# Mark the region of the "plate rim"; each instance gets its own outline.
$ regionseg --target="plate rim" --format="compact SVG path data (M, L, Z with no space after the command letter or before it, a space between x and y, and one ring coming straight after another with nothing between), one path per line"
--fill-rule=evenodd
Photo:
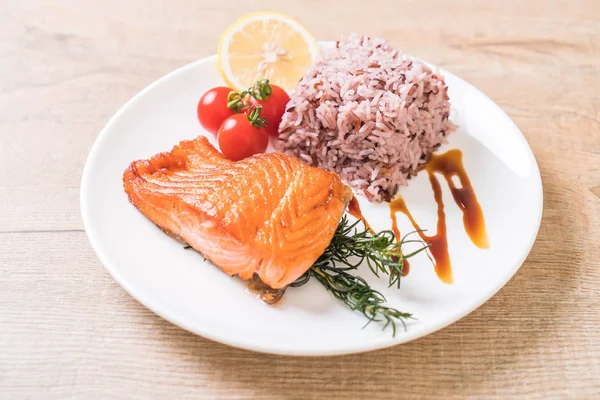
M531 232L526 249L510 271L491 288L487 294L456 314L450 314L429 325L426 329L419 330L412 334L408 333L376 342L356 343L328 351L317 350L307 351L303 349L295 350L289 347L272 346L233 340L216 335L205 329L200 329L166 310L161 305L141 294L124 278L99 249L98 239L92 231L87 196L91 179L91 166L97 158L102 143L116 121L150 91L177 75L182 74L202 64L216 61L218 55L214 54L189 63L170 72L153 81L126 101L108 121L96 138L87 156L81 177L80 190L80 207L83 225L91 246L103 266L121 287L138 302L160 317L190 332L219 343L242 349L261 353L294 356L330 356L361 353L386 348L418 339L440 330L464 318L492 298L510 281L522 266L529 255L538 236L543 214L543 184L539 167L536 157L524 134L506 112L495 102L476 87L465 80L434 64L426 63L440 70L443 74L459 81L485 98L517 129L520 142L528 151L526 152L532 163L532 175L537 185L536 226ZM321 47L333 47L334 41L318 41Z

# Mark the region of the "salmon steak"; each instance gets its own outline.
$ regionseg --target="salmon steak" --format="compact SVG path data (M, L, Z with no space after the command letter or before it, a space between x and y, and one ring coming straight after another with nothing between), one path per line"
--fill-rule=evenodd
M130 201L140 212L170 235L192 247L230 276L237 275L245 281L257 275L260 280L273 289L285 288L308 270L328 246L352 196L350 188L343 184L337 174L309 166L289 156L277 153L258 154L237 162L229 161L202 136L193 140L183 141L169 152L158 154L149 159L132 162L123 175L124 189Z

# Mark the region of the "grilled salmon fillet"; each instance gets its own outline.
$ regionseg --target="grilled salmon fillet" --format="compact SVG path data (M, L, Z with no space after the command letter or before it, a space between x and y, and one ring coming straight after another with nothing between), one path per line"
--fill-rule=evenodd
M256 275L266 284L275 289L286 287L308 270L329 244L339 222L352 196L351 190L341 182L336 174L309 166L291 157L279 153L261 154L236 162L227 159L211 145L204 136L190 141L183 141L169 152L157 154L148 160L135 161L124 171L123 184L130 201L139 211L161 228L176 238L189 244L229 275L237 275L245 281Z

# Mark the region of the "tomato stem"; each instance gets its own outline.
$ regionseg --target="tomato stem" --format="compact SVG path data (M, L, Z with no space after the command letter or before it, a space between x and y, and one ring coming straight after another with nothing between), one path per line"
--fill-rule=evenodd
M258 100L266 100L272 94L272 89L269 83L269 79L258 80L251 88L249 88L247 92L253 97Z
M227 101L227 107L237 113L243 112L251 107L251 105L247 98L249 96L253 97L254 99L262 101L268 99L272 92L272 89L267 78L257 81L253 86L248 89L241 92L231 91L228 96Z
M236 113L240 113L251 106L245 99L248 94L247 90L239 93L231 90L227 98L227 108L231 109Z
M267 126L268 124L265 118L264 117L260 117L260 114L262 110L262 106L256 104L252 109L250 113L248 113L247 118L251 125L256 127L259 128L263 128Z

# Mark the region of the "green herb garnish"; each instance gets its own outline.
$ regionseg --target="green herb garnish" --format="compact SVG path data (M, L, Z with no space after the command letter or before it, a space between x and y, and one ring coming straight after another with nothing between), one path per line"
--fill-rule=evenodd
M334 297L342 301L350 308L363 314L368 320L366 326L374 321L384 323L383 330L391 325L394 337L396 332L396 322L400 321L405 327L405 320L411 318L413 314L401 312L385 305L386 298L378 291L372 288L362 277L351 274L347 271L355 270L365 261L373 273L377 276L381 273L389 276L389 287L396 285L399 289L405 260L424 250L429 246L425 246L405 256L402 252L402 246L407 243L415 242L423 243L419 240L407 240L409 233L397 243L393 231L384 231L374 234L367 230L359 231L357 227L360 221L350 224L345 215L338 226L329 246L310 269L290 286L297 287L308 282L314 276Z

